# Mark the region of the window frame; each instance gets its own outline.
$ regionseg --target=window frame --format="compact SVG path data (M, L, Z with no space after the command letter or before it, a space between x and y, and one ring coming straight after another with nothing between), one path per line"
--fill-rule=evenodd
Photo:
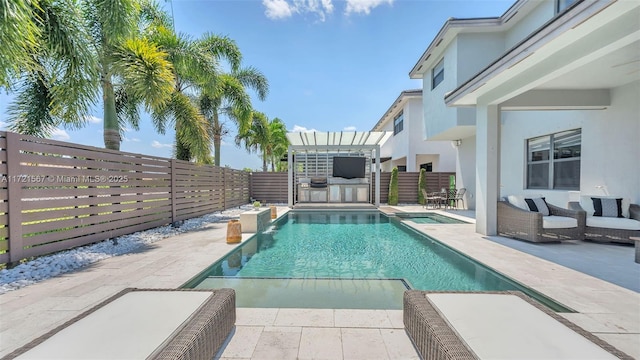
M394 132L393 134L394 136L398 134L403 131L403 124L404 120L403 111L400 112L400 113L393 118L393 128Z
M581 0L555 0L555 13L558 14L564 11L570 7L574 4L580 1Z
M578 171L579 178L576 186L560 186L555 184L555 170L556 164L574 162L578 162L578 169L581 165L582 128L575 129L570 129L550 134L528 138L525 143L526 150L525 151L525 189L536 190L580 190L580 185L581 179ZM565 157L555 157L556 149L562 139L555 139L561 134L570 133L572 132L579 136L579 144L580 148L577 156ZM546 187L532 187L530 184L530 169L532 165L543 165L546 164L548 170ZM547 142L549 145L548 150L548 159L535 160L531 160L531 141L538 140L548 138Z
M431 90L435 89L438 85L444 81L444 58L442 58L433 68L431 71Z

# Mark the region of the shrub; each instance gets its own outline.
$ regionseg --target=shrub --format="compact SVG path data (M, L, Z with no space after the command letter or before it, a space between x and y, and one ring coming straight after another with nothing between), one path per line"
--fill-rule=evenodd
M426 169L422 168L420 171L419 175L418 184L418 203L422 205L426 204L425 203L425 199L423 194L422 189L426 189Z
M398 170L395 166L392 170L389 188L388 203L390 205L397 205L398 203Z

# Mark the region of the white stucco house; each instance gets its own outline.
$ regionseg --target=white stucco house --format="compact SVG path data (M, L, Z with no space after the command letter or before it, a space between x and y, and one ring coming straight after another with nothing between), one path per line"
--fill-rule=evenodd
M466 187L471 195L465 202L476 209L476 231L490 236L496 233L497 200L501 197L516 194L544 195L548 202L564 207L579 195L615 195L630 199L632 203L640 203L640 0L518 0L501 16L494 18L448 20L410 72L410 78L423 79L423 103L426 139L457 141L457 169L458 187Z
M399 171L416 172L423 168L430 172L455 172L456 166L456 150L450 141L425 141L425 129L422 93L422 89L402 91L371 131L386 131L393 132L393 136L381 147L381 171L388 172L394 167L398 167Z

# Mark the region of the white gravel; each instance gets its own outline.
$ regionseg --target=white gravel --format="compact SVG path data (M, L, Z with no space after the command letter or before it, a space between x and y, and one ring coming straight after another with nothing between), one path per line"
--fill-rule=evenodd
M252 208L249 204L226 210L187 220L182 223L180 227L173 227L169 225L118 237L113 239L108 239L101 242L68 250L37 258L9 269L0 270L0 294L15 290L55 276L75 270L104 259L128 253L133 252L147 245L162 239L182 233L202 228L208 224L239 217L239 214Z

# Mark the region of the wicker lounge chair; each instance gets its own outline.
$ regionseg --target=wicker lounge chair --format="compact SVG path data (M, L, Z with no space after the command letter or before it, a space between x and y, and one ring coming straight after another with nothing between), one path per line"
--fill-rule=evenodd
M137 358L156 359L213 359L235 326L235 291L231 289L205 290L131 289L126 289L46 334L9 354L2 359L12 359L16 357L46 359L82 358L125 359Z
M579 210L570 210L547 204L551 215L545 219L541 213L525 210L509 203L506 201L499 201L497 205L497 220L498 234L509 237L534 242L558 242L564 240L584 240L586 212ZM567 217L576 219L578 224L574 227L564 227L560 228L544 226L545 220L549 222L555 217Z
M580 202L569 202L568 207L575 210L582 210L586 212L585 238L591 240L601 242L606 242L635 243L630 237L640 237L640 205L636 204L629 204L628 201L622 201L623 213L623 218L610 218L593 216L594 211L590 196L580 196Z
M426 360L453 360L507 358L534 358L555 359L564 358L633 359L602 340L579 327L519 292L482 292L470 293L432 292L409 290L404 293L403 318L405 329L422 358Z

